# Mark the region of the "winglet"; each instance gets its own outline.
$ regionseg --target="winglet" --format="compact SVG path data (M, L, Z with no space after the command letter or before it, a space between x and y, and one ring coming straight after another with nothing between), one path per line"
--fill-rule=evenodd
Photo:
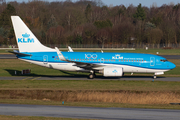
M74 52L70 46L68 46L69 52Z
M59 50L56 46L55 49L57 53L60 60L65 61L66 61L66 60L62 53L61 54L61 50L60 52Z

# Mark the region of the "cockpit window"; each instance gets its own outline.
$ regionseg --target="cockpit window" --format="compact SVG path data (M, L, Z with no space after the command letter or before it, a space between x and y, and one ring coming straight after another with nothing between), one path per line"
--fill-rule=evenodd
M164 62L168 61L166 59L161 59L160 61Z

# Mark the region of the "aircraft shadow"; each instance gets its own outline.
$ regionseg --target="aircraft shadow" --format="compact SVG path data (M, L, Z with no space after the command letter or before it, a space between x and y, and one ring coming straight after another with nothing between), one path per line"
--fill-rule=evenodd
M6 71L12 76L17 76L21 75L21 71L12 69L3 69ZM16 70L16 74L15 72Z
M73 73L75 74L65 71L59 71L65 74L67 75L41 75L32 73L28 74L26 74L22 75L21 72L21 71L13 69L3 69L6 71L12 76L27 76L42 77L68 77L66 78L71 77L87 77L87 75L77 74ZM15 72L16 70L16 74Z

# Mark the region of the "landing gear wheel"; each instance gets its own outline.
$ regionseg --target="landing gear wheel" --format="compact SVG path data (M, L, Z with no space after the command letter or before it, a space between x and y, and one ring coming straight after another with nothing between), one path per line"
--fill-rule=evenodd
M155 74L153 77L155 80L157 78Z
M89 77L89 79L93 79L94 78L94 74L90 74Z

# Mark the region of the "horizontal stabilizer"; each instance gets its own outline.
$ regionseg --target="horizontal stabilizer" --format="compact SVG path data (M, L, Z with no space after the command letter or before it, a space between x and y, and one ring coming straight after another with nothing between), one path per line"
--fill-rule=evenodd
M7 51L16 55L25 56L33 56L29 54L20 53L17 51Z

